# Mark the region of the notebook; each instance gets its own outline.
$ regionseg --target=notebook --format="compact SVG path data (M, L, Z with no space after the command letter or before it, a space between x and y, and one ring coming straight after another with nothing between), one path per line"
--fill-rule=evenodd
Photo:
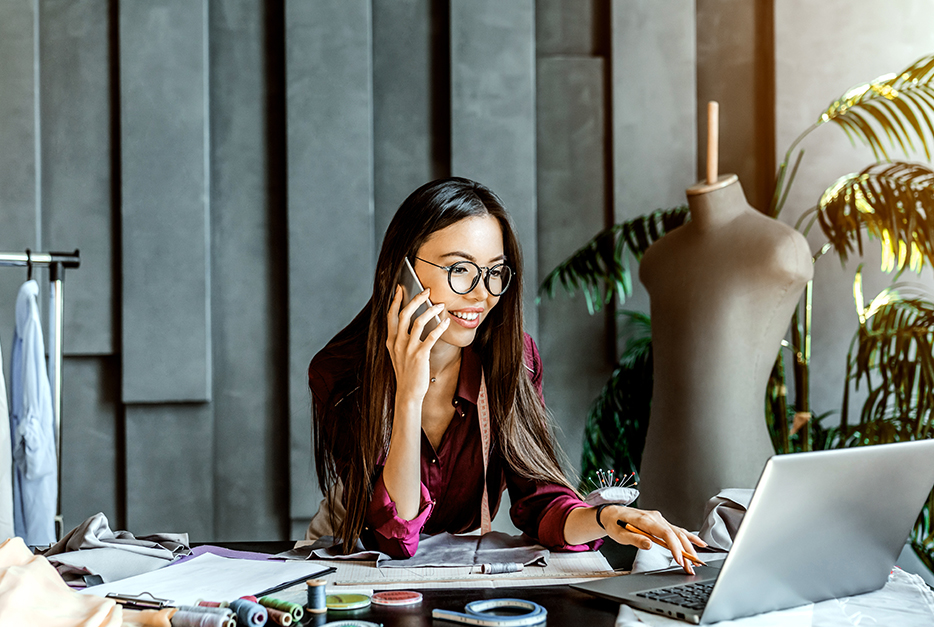
M572 586L638 608L694 623L707 624L877 590L883 586L934 483L934 439L911 442L773 456L767 461L729 554L720 566L696 567L692 577L676 568L617 577Z

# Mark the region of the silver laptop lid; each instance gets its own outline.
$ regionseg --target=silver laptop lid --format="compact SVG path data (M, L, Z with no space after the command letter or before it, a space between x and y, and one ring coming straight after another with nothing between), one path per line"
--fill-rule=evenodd
M708 623L881 589L934 483L934 440L910 442L770 457L760 478L752 500L704 612L701 622Z

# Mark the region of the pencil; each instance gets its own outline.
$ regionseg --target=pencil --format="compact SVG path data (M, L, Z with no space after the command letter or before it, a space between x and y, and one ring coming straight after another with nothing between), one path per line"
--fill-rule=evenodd
M617 520L617 524L623 527L628 531L644 536L648 538L655 543L670 551L670 548L665 541L630 524ZM687 559L697 565L706 566L706 563L686 552L682 551L682 555Z

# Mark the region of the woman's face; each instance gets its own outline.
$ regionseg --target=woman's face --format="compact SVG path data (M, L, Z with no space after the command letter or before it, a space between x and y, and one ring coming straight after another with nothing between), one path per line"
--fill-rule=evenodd
M445 308L438 318L448 317L452 320L440 340L455 346L466 347L472 343L479 327L499 300L499 296L490 295L483 278L487 271L481 270L481 278L473 290L466 294L458 294L450 287L447 271L432 265L449 266L459 261L472 261L483 269L505 262L502 230L498 220L491 215L466 218L432 234L419 249L416 259L410 259L422 285L430 290L430 301L435 304L443 303Z

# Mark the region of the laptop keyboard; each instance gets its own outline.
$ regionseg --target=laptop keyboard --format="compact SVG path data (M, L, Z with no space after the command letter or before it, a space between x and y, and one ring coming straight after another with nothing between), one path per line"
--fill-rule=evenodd
M651 590L646 592L638 593L637 595L648 599L667 602L691 609L702 610L706 604L714 585L714 581L686 584Z

